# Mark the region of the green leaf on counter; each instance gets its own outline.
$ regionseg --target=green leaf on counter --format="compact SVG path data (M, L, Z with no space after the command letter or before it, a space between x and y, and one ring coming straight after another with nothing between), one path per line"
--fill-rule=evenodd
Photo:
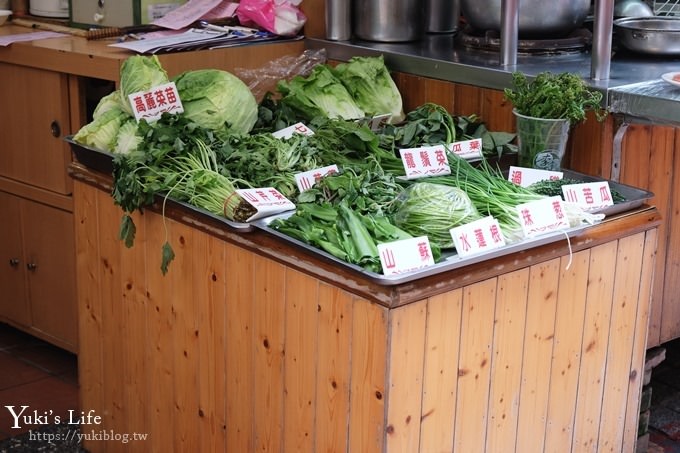
M165 242L162 248L162 255L161 270L164 276L167 273L169 264L174 260L175 256L173 249L169 242Z

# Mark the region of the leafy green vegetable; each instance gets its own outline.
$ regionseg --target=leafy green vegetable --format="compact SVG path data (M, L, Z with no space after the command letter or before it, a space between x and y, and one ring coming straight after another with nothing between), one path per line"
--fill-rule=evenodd
M78 143L105 151L112 152L116 145L116 141L119 130L122 124L131 117L121 109L113 108L103 112L95 119L78 130L72 139Z
M595 112L599 121L605 118L606 112L600 104L604 95L599 91L589 88L578 74L568 72L557 74L549 72L543 72L537 75L534 80L529 80L527 76L520 72L513 72L512 77L513 88L505 88L504 93L506 98L511 101L516 111L522 115L548 119L569 119L571 126L585 120L587 111L591 110Z
M233 133L249 133L257 120L258 107L256 99L246 84L236 76L226 71L215 69L199 69L185 72L174 78L177 89L184 108L183 115L194 121L202 127L215 130L226 130Z
M127 100L129 95L141 91L146 91L156 86L162 85L169 82L168 76L156 55L149 56L137 55L133 55L124 60L121 66L120 75L120 94L123 100L124 109L130 116L134 115L131 105Z
M406 188L397 201L397 209L393 216L396 225L410 234L416 236L427 235L431 242L442 248L452 248L454 244L449 230L455 227L481 218L469 197L462 189L456 187L425 182L416 182Z
M364 111L366 116L374 116L382 114L389 114L388 123L398 123L404 119L402 97L395 83L385 65L383 55L375 57L353 57L346 63L340 63L332 70L346 88L359 107Z
M560 179L547 179L538 181L528 186L529 189L539 194L547 196L558 196L563 197L562 185L579 184L586 182L581 180L570 178L562 178ZM614 203L619 203L625 201L626 199L623 195L614 189L610 188L611 195Z
M126 154L138 149L143 142L143 138L140 133L137 122L134 118L130 118L122 124L116 137L116 142L113 151L115 153Z
M363 110L359 107L345 87L332 72L329 66L322 63L313 68L312 72L307 76L298 75L289 81L281 80L277 83L277 89L282 96L280 102L294 110L300 117L310 120L320 116L330 118L357 119L365 116Z

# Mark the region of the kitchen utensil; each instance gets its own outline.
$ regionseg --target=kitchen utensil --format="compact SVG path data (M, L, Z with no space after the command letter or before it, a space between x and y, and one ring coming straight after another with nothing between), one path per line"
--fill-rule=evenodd
M349 40L351 37L351 0L326 0L325 17L325 22L326 38L330 40L340 40L338 41Z
M459 27L461 10L460 9L460 0L425 0L425 31L428 33L449 33L457 31Z
M618 41L621 45L630 50L641 53L659 55L675 55L680 54L680 18L669 16L657 16L653 17L633 18L623 18L614 20L614 27Z
M650 17L655 15L651 7L641 0L616 0L614 7L614 18L633 17Z
M590 10L591 0L555 0L551 1L539 0L521 0L519 4L519 35L524 36L547 36L564 35L582 26ZM494 30L500 32L501 16L501 6L502 0L461 0L461 9L464 17L472 28L482 31Z
M358 38L370 41L383 42L405 42L419 40L424 34L424 3L419 0L354 0L352 5L353 15L354 33Z

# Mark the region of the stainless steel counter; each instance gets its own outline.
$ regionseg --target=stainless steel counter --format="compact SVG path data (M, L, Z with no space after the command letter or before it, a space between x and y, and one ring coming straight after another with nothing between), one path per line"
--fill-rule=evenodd
M328 58L344 62L353 56L383 54L388 67L392 70L444 80L500 90L510 85L512 71L520 71L532 76L544 71L579 73L589 85L606 93L605 103L612 113L619 113L647 121L680 125L680 89L661 80L660 76L666 72L680 71L680 57L661 57L635 54L628 52L614 52L611 62L609 80L591 80L591 54L587 52L562 55L541 56L537 55L518 55L516 66L501 66L498 52L467 49L461 45L453 34L433 35L416 42L402 43L380 43L356 40L334 41L310 38L306 39L307 47L313 49L326 49Z

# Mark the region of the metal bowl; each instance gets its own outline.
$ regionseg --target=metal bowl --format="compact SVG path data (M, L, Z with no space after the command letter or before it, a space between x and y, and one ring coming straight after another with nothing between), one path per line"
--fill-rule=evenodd
M676 17L665 17L657 16L653 17L625 18L614 20L614 26L618 42L626 48L633 51L641 53L659 55L675 55L680 54L680 18Z
M582 26L590 10L591 0L555 0L551 1L539 0L521 0L519 4L519 34L524 37L555 37L559 35L565 35ZM500 31L501 19L501 0L461 0L461 8L463 15L470 26L475 29L483 31L492 30Z

